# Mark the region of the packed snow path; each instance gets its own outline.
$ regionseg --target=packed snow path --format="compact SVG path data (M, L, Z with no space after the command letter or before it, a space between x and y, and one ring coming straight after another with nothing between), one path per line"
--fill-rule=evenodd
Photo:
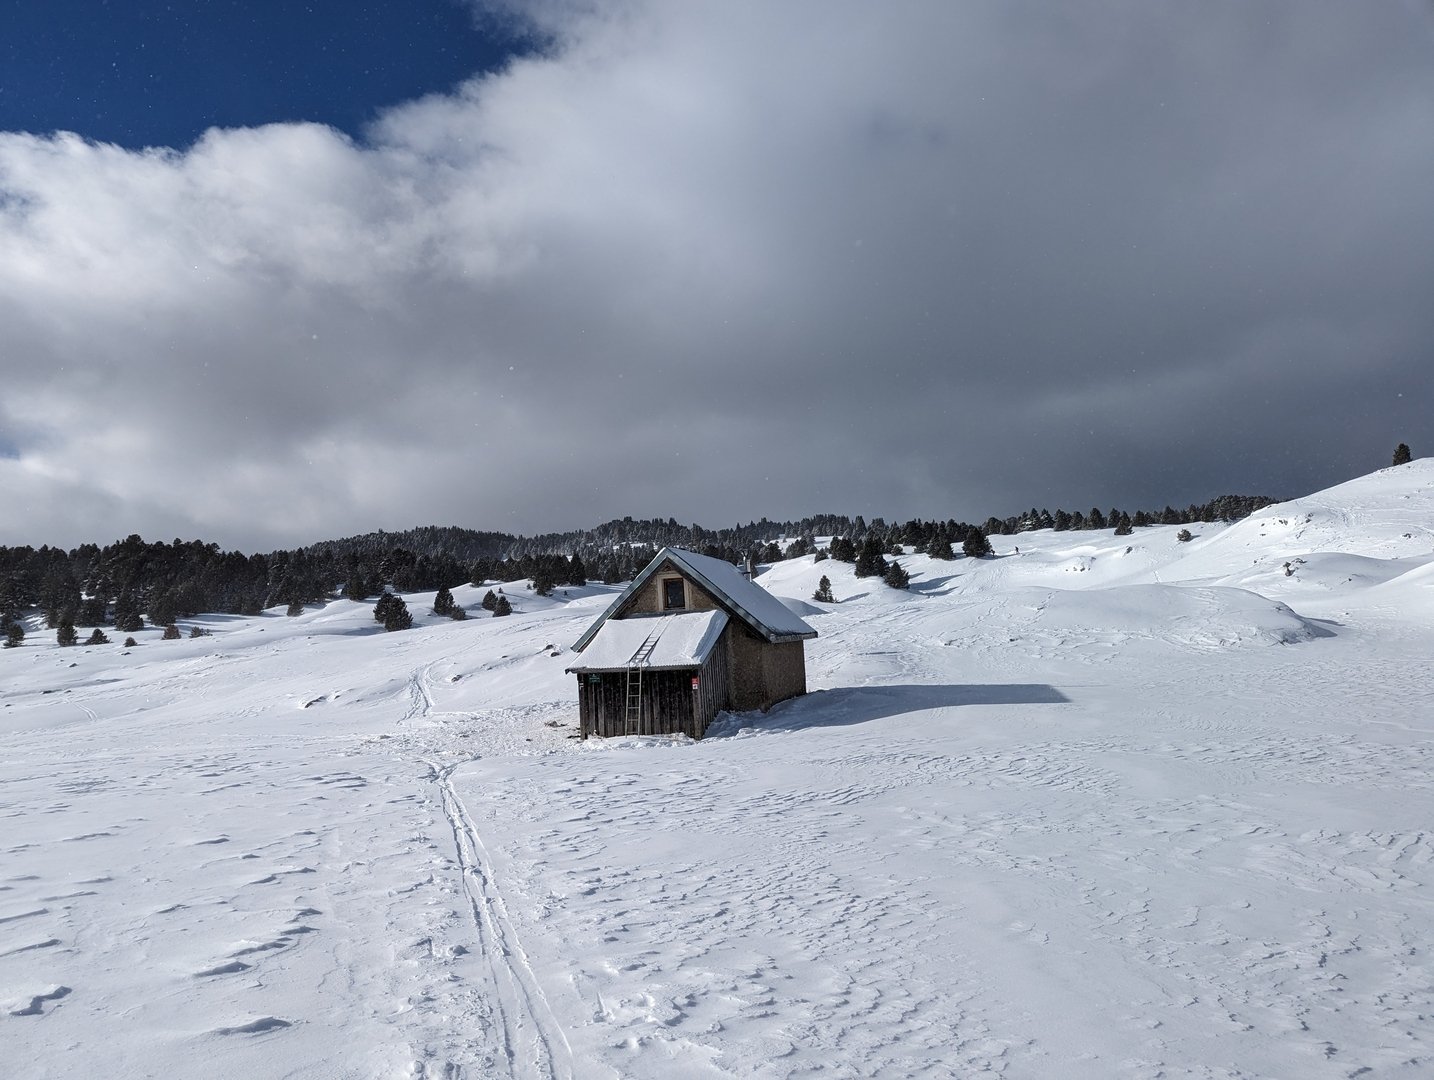
M598 586L543 601L510 584L518 615L456 624L425 617L407 634L376 633L366 607L337 602L297 618L212 619L213 639L60 651L38 633L0 656L0 1039L7 1076L472 1077L1426 1077L1434 1064L1434 713L1430 700L1434 604L1429 468L1421 461L1178 543L1171 528L1111 535L1028 533L990 562L905 560L914 588L900 595L833 562L779 564L763 576L775 592L802 599L826 572L842 602L817 616L808 669L817 692L758 717L731 717L702 744L635 739L575 742L573 694L562 651L612 595Z

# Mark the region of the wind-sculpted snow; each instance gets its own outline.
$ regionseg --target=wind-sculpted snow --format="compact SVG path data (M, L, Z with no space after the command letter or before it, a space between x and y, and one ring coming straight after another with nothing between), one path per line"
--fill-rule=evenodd
M1331 633L1279 603L1242 589L1214 587L1181 587L1165 585L1134 585L1089 592L1070 592L1058 590L1014 590L1010 595L1011 627L1025 626L1025 633L1041 635L1056 644L1100 642L1115 645L1138 639L1164 641L1181 647L1214 648L1245 644L1291 644Z
M1429 686L1434 568L1424 462L1301 500L1303 526L1287 504L1239 526L1138 529L1134 535L1035 533L995 538L996 558L939 562L908 552L912 589L897 592L832 560L778 563L759 577L776 596L809 597L824 574L840 603L796 602L821 636L807 645L810 694L760 714L722 716L702 743L653 738L577 741L571 642L617 593L599 585L541 599L508 582L514 616L454 623L426 615L432 596L409 596L415 630L377 633L368 606L337 601L299 616L206 619L213 637L164 643L147 628L134 647L58 648L40 627L0 659L0 1043L6 1076L745 1078L850 1077L1427 1077L1434 1069L1434 829L1434 725ZM484 587L454 590L475 615Z

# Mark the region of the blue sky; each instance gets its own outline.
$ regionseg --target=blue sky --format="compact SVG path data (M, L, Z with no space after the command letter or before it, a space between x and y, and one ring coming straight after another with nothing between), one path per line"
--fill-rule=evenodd
M253 0L3 0L0 42L0 130L46 133L62 129L131 148L154 146L188 147L208 126L236 127L295 120L318 121L358 137L380 110L432 92L444 92L477 73L498 68L514 52L527 47L512 19L481 14L461 0Z
M0 70L0 543L101 543L133 533L261 549L433 522L535 534L630 515L717 524L824 512L976 520L1032 508L1159 507L1238 493L1296 497L1388 464L1396 443L1434 453L1434 9L1415 0L1370 4L1293 0L1091 0L1074 8L1027 0L788 0L486 0L397 3L6 3Z

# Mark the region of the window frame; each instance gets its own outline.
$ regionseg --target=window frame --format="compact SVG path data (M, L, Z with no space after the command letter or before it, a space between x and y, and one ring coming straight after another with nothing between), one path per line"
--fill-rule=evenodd
M687 609L686 596L686 580L679 576L662 579L662 611L678 611ZM676 604L672 603L674 592L675 585L680 602Z

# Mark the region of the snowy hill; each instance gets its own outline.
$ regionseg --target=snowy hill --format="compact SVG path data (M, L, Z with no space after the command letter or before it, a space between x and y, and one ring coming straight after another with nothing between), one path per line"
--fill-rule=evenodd
M460 623L428 614L432 594L408 595L414 630L385 635L361 603L199 621L213 636L167 642L145 629L133 647L60 648L41 630L0 655L0 1024L7 1076L430 1077L1266 1077L1427 1076L1434 1061L1433 986L1434 736L1428 674L1434 635L1434 460L1420 460L1267 509L1235 525L1144 528L1132 535L1038 532L995 538L996 558L942 562L907 554L908 592L810 557L766 567L759 580L821 633L808 647L809 694L763 714L726 716L703 743L642 739L579 742L568 646L611 601L615 587L571 588L544 599L507 582L514 616L487 619L477 587L453 590L475 617ZM839 603L810 599L825 574Z

